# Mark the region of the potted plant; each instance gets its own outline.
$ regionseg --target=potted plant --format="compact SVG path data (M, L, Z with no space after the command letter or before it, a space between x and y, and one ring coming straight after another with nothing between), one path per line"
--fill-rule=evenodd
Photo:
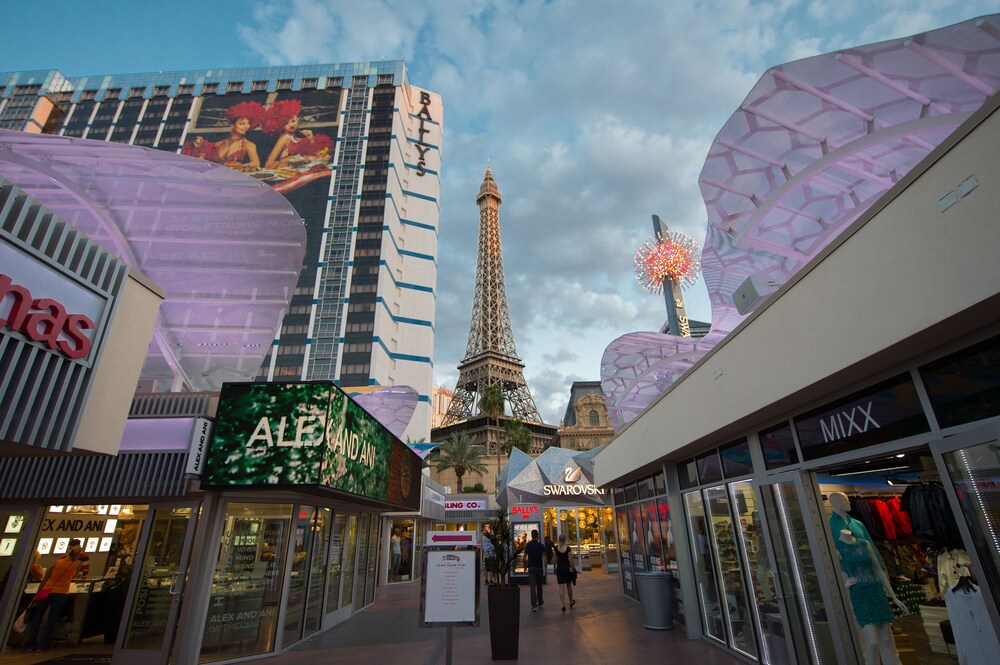
M487 590L492 654L493 660L514 660L518 659L520 602L520 586L510 583L510 574L516 559L524 550L524 544L515 545L512 526L504 510L500 508L495 517L487 522L483 535L493 545L496 584L490 585Z

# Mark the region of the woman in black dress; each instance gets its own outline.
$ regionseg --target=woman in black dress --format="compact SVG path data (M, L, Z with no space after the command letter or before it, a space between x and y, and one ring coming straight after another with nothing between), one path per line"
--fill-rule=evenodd
M573 598L572 582L574 567L571 562L570 549L566 541L566 535L559 535L558 539L558 543L555 549L555 557L556 561L555 568L560 597L562 604L562 611L566 612L566 602L564 594L568 594L570 607L576 604Z

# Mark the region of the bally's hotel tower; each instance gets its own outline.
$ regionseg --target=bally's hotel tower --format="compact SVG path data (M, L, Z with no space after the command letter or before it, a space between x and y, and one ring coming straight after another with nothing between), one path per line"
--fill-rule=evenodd
M335 380L349 393L387 386L411 386L420 397L405 437L415 440L429 437L434 337L443 106L439 95L409 84L402 60L340 64L68 77L55 70L0 73L0 128L130 144L222 161L274 187L288 199L305 221L308 241L306 256L288 312L257 377L262 381ZM212 146L225 144L242 117L241 149L219 159ZM185 390L176 386L147 386L146 390Z

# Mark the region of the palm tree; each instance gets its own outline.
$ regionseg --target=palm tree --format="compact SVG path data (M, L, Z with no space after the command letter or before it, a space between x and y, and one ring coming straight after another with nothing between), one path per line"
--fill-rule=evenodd
M480 394L479 409L482 414L495 420L503 415L505 406L505 396L501 387L499 384L491 384L484 389Z
M458 435L452 434L446 441L432 452L430 458L438 472L454 469L457 481L457 493L463 493L463 476L468 472L481 476L488 468L482 461L486 451L482 446L475 444L473 438L464 434Z
M498 475L499 473L499 460L501 455L509 455L512 449L516 448L526 453L530 453L532 441L532 435L530 430L525 426L521 420L514 418L504 422L504 437L498 449Z

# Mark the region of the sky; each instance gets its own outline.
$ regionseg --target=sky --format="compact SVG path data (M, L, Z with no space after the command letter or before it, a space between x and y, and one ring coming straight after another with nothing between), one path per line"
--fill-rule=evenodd
M768 67L822 53L914 34L998 11L994 0L775 0L546 0L173 0L168 4L131 0L51 0L41 15L33 2L5 3L0 31L0 70L58 69L68 76L115 73L405 59L411 84L440 93L444 104L434 384L454 389L469 333L479 220L475 199L488 163L503 197L500 218L507 291L514 337L526 379L544 423L556 425L563 419L572 382L599 380L601 355L610 342L625 333L660 329L665 319L663 296L646 293L633 276L633 253L652 233L651 214L659 214L671 228L703 241L707 221L697 179L715 135ZM711 321L707 292L700 281L684 292L690 318Z

